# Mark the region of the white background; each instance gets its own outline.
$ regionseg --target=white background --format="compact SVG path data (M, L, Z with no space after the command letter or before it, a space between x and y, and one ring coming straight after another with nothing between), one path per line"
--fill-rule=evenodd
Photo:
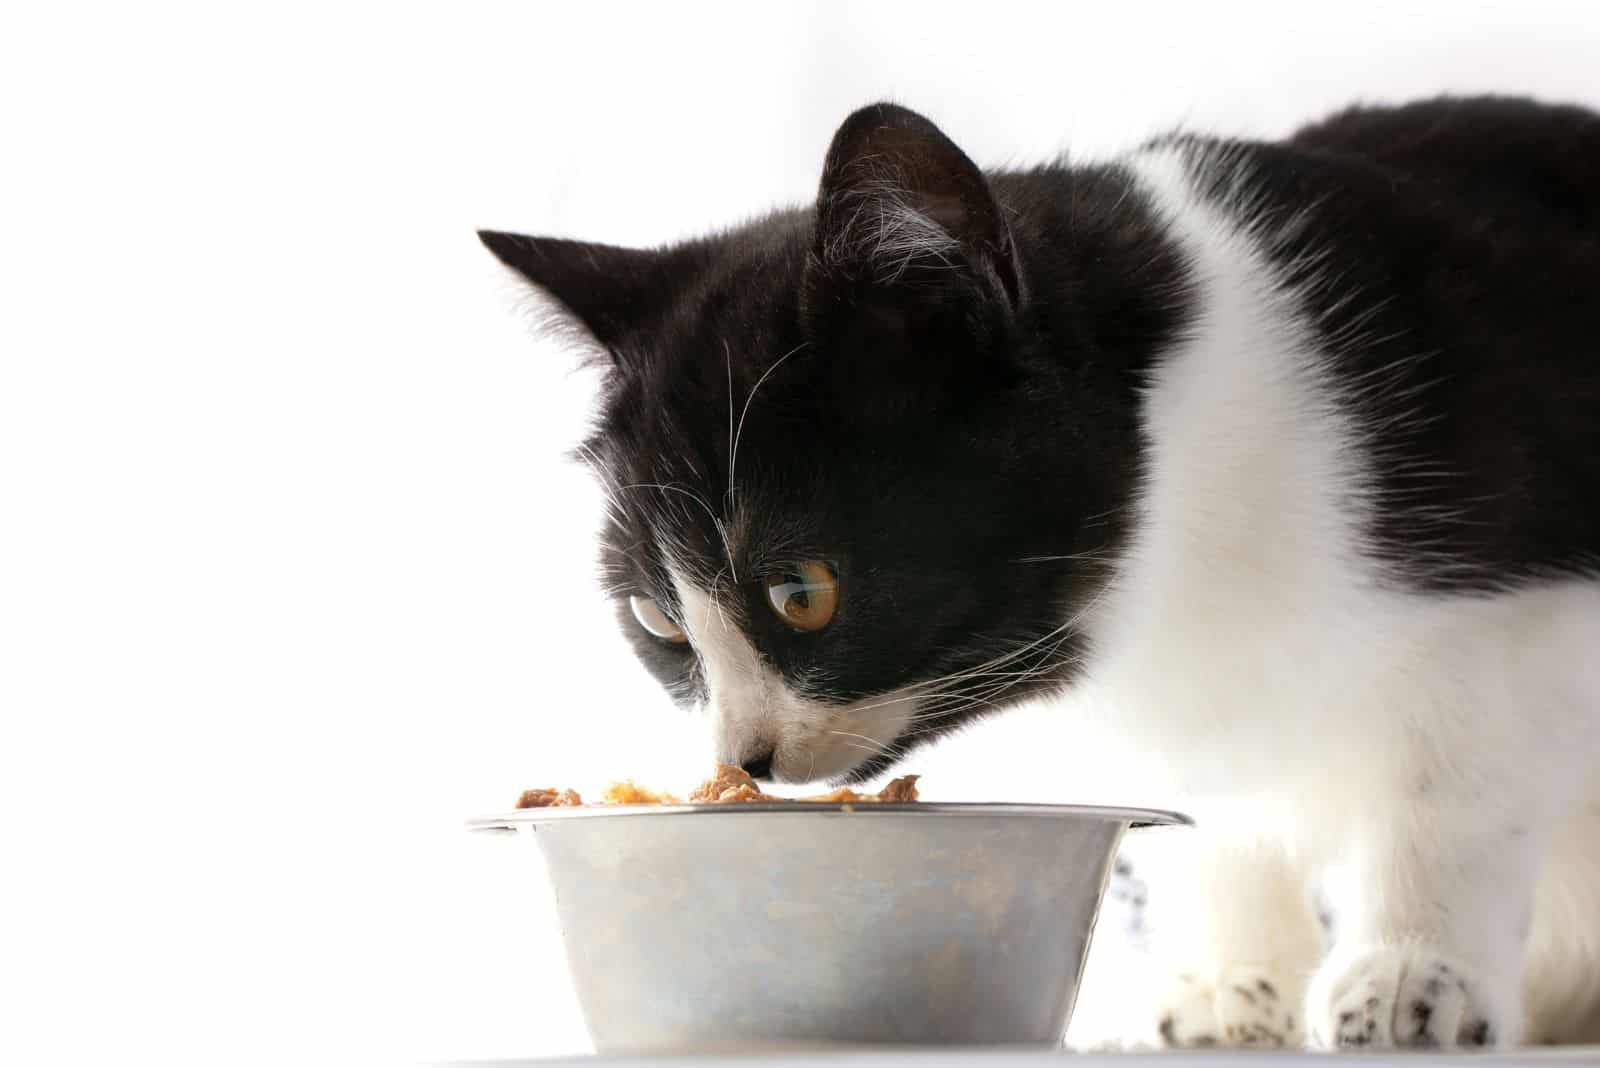
M1175 124L1270 136L1353 98L1389 100L1444 90L1504 90L1600 104L1600 14L1593 3L1021 5L990 3L322 6L64 7L4 16L0 41L0 772L8 872L0 880L0 1041L70 1060L95 1047L131 1056L407 1060L548 1053L585 1048L531 847L462 833L465 817L502 808L527 784L594 785L619 774L677 787L696 780L709 758L693 724L670 708L626 652L590 578L596 495L560 455L581 429L592 384L560 349L530 336L515 293L471 235L477 225L644 245L689 235L810 194L831 129L854 106L887 95L927 112L984 164L1106 153ZM1002 796L997 760L1072 754L1071 729L1038 712L980 730L917 761L938 796ZM1074 799L1083 782L1058 775L1038 791Z

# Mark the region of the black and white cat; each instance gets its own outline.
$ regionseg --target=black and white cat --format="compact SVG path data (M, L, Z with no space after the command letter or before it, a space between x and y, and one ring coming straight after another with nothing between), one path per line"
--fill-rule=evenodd
M602 566L641 657L678 701L709 710L721 759L783 781L875 776L921 741L1024 698L1052 695L1082 741L1199 817L1202 829L1159 861L1184 908L1169 991L1148 1017L1168 1043L1439 1047L1600 1038L1600 132L1600 117L1580 109L1485 97L1346 111L1275 144L1169 136L1106 164L983 173L926 118L889 104L856 111L834 136L815 205L653 252L489 232L480 236L500 260L559 302L553 315L591 337L609 368L596 431L579 451L609 491ZM1327 947L1312 889L1326 890L1338 918Z

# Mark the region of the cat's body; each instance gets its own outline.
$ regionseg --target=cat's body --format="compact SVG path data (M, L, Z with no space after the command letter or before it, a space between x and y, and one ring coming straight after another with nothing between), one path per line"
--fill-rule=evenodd
M1022 696L1058 691L1077 740L1141 776L1154 800L1193 809L1202 830L1158 856L1154 902L1188 906L1163 925L1178 980L1149 1017L1169 1043L1296 1041L1421 1046L1600 1037L1600 578L1600 118L1506 100L1449 101L1343 114L1278 145L1168 138L1107 166L982 175L924 119L884 106L856 113L835 138L816 211L786 212L723 237L653 254L487 234L499 257L565 302L615 360L599 432L584 450L614 498L606 561L614 581L664 620L636 633L642 654L678 697L712 710L721 753L789 779L874 773L922 738ZM1337 919L1329 953L1310 894L1324 883ZM1527 1026L1518 990L1527 946Z
M1371 264L1331 255L1286 290L1281 267L1249 236L1261 215L1225 211L1194 196L1193 162L1168 149L1139 154L1129 165L1169 219L1196 275L1201 319L1156 370L1144 403L1148 465L1132 533L1103 606L1086 621L1095 665L1067 702L1139 767L1200 815L1208 846L1158 883L1157 908L1205 905L1160 925L1195 981L1179 984L1159 1022L1176 1041L1260 1039L1309 1027L1324 1041L1449 1041L1469 1031L1428 1005L1429 968L1443 955L1456 976L1479 974L1464 1018L1506 1020L1515 977L1534 870L1546 870L1533 978L1596 1008L1600 977L1600 584L1590 567L1600 486L1600 345L1585 337L1600 321L1583 288L1600 293L1600 228L1581 239L1521 237L1514 280L1457 267L1461 302L1440 322L1440 306L1359 277L1397 273L1392 250ZM1364 971L1406 969L1396 1014L1372 1022L1367 989L1317 991L1324 1015L1304 1021L1298 995L1318 965L1323 940L1307 890L1326 869L1344 948ZM1399 193L1386 211L1381 197L1334 226L1368 242L1417 209ZM1464 224L1459 203L1412 253L1420 260L1472 262L1452 244ZM1528 322L1483 305L1508 300L1501 287L1541 286L1556 314ZM1544 523L1574 539L1561 565L1517 544L1515 531ZM1534 490L1540 456L1577 476L1550 495ZM1530 1039L1577 1038L1558 1010L1534 1019ZM1343 297L1347 327L1306 313ZM1537 499L1568 501L1566 517L1538 514ZM1304 221L1277 207L1289 225L1317 231L1311 199ZM1430 406L1430 390L1467 401ZM1321 973L1330 988L1346 974L1335 966Z

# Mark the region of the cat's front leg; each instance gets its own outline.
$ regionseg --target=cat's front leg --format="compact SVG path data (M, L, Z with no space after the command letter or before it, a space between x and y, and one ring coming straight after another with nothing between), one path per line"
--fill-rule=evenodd
M1325 948L1324 933L1305 878L1276 842L1234 841L1198 831L1168 833L1158 854L1149 858L1152 875L1150 910L1152 947L1164 975L1153 1021L1159 1042L1170 1047L1244 1046L1295 1047L1303 1044L1305 987Z
M1521 1027L1520 981L1542 835L1527 813L1517 815L1483 805L1410 801L1374 816L1356 833L1349 862L1335 890L1338 942L1311 985L1306 1006L1312 1043L1323 1048L1395 1047L1422 1049L1477 1048L1516 1043Z

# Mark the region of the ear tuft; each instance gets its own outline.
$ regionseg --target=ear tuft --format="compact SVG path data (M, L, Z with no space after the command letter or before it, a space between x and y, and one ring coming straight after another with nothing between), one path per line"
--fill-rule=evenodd
M936 217L933 212L915 202L898 176L878 159L857 161L855 179L837 193L830 204L836 225L827 228L819 250L820 261L831 268L848 271L860 266L876 284L887 285L902 281L913 268L946 269L954 266L962 250L961 242Z
M836 132L825 162L817 208L816 260L823 269L849 280L887 286L950 281L950 272L963 272L993 291L993 295L1014 307L1021 299L1021 282L1009 229L980 169L929 120L905 108L886 103L864 107L848 117Z

